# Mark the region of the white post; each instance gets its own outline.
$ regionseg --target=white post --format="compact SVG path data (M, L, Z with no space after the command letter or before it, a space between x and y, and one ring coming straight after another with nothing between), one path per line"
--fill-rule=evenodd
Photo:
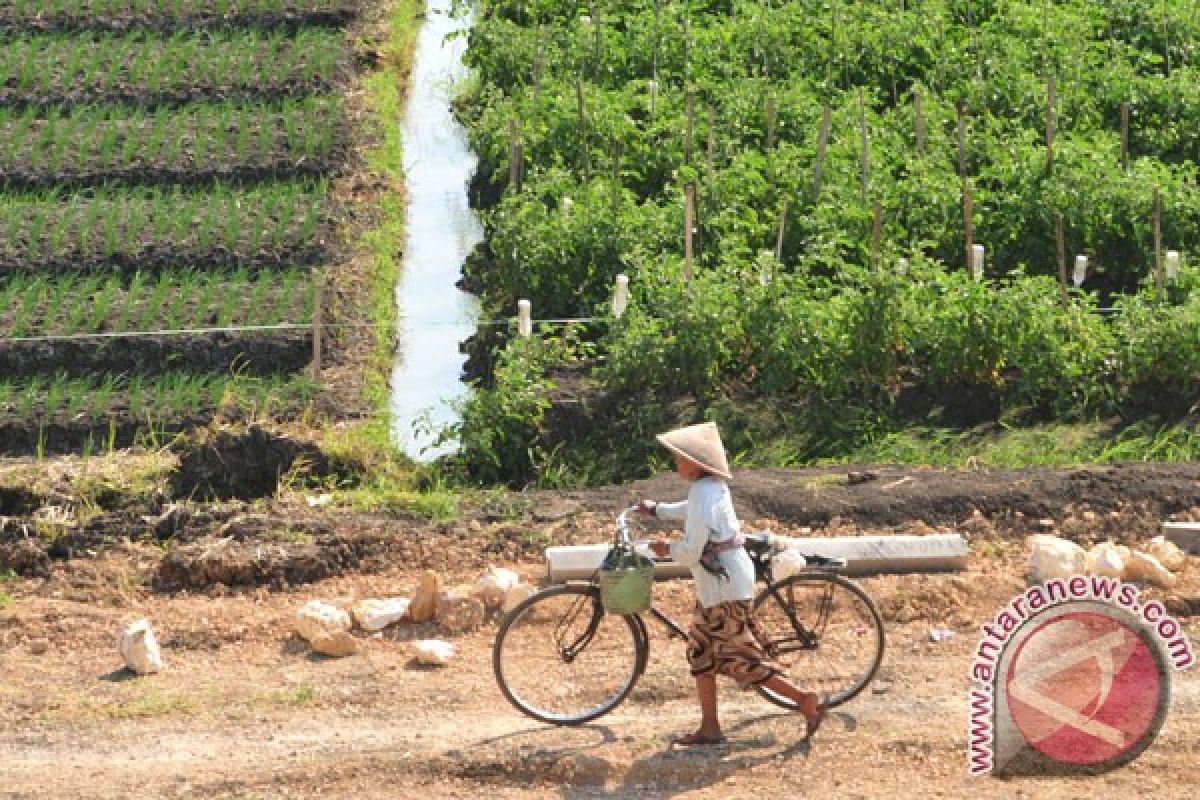
M979 244L972 244L972 262L971 266L973 278L977 281L982 279L985 261L985 249L983 245Z
M1181 259L1180 252L1176 250L1167 250L1165 254L1165 270L1167 279L1174 284L1177 280Z
M563 196L560 200L559 210L561 215L565 218L570 216L573 206L573 199L569 196Z
M1080 254L1075 257L1072 275L1072 280L1076 288L1080 287L1086 278L1088 261L1087 256Z
M518 335L524 338L529 338L532 333L531 302L527 299L520 299L518 302L518 320L517 329Z
M906 275L910 265L908 258L902 257L898 259L896 267L896 273L902 276Z
M629 295L628 287L629 283L629 279L627 275L619 273L616 277L615 289L612 301L612 312L614 317L618 319L622 317L628 305Z
M659 89L659 84L657 80L652 78L652 79L648 81L649 103L649 110L651 118L655 117L656 111L657 100Z

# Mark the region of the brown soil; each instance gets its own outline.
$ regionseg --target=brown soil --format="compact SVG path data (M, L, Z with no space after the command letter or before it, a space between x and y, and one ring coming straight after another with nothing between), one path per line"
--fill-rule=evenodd
M441 524L310 506L305 495L284 495L267 502L174 507L148 519L125 512L130 538L77 539L70 559L49 559L41 577L17 578L0 585L9 600L0 614L0 709L1 797L480 797L749 797L761 795L851 797L964 797L1191 796L1187 772L1200 750L1200 689L1192 672L1177 674L1168 726L1143 757L1116 772L1093 778L970 780L965 769L966 673L979 628L1024 584L1023 534L1049 529L1082 541L1112 537L1138 541L1157 533L1164 516L1197 517L1200 471L1192 466L1132 465L1107 470L962 473L872 468L875 478L848 486L844 470L739 473L734 492L744 522L788 534L958 530L971 538L970 568L966 574L885 576L862 579L887 619L888 652L876 686L833 714L811 745L801 742L802 724L753 695L722 688L722 706L729 745L710 749L672 749L668 738L693 726L696 713L681 646L651 622L651 664L630 699L612 714L580 729L552 728L526 719L505 703L491 675L490 650L496 620L468 634L450 634L434 624L400 624L375 637L359 633L360 654L340 660L315 656L290 630L294 610L313 597L349 606L357 598L411 593L421 569L434 568L451 584L473 581L487 564L511 566L533 582L542 576L545 544L606 541L614 510L635 496L678 497L685 487L672 476L586 492L535 492L477 497L456 521ZM122 622L143 614L153 622L168 666L160 675L136 678L122 671L113 636ZM416 665L411 641L441 635L460 649L451 667L439 670ZM1200 592L1200 568L1191 563L1165 599L1178 614L1190 612ZM692 596L685 581L657 586L655 601L675 615L684 614ZM6 509L30 517L29 497L6 493ZM1184 626L1195 641L1200 620L1184 616ZM933 629L954 630L953 638L932 643Z

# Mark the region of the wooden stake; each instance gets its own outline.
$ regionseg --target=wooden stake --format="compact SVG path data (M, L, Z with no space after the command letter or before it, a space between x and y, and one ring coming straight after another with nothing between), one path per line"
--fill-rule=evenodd
M873 216L871 240L871 247L872 267L877 273L881 268L881 236L882 208L880 200L876 199L873 205Z
M966 157L965 134L965 104L961 101L956 101L958 152L960 180L966 182Z
M613 188L613 211L616 212L618 207L621 187L621 171L623 150L623 146L620 140L614 139L613 144L613 172L612 176Z
M776 106L775 96L772 94L767 97L766 140L766 150L773 150L775 146Z
M788 208L788 199L785 195L782 204L777 232L777 238L775 250L775 258L777 262L782 263L782 257L786 220L786 216Z
M822 109L822 120L818 135L814 179L814 197L819 197L822 184L822 172L831 125L831 108L826 104Z
M1123 170L1128 171L1129 137L1129 130L1130 108L1129 103L1122 103L1120 113L1121 164Z
M1055 76L1051 75L1047 80L1046 111L1046 129L1045 136L1047 152L1047 170L1052 169L1054 158L1056 83Z
M582 84L582 80L577 80L576 90L578 113L578 119L577 123L579 132L580 160L580 166L585 178L589 171L589 163L587 143L587 124L585 110L585 104Z
M690 282L693 277L693 230L695 214L695 185L690 183L684 187L685 215L685 227L684 248L685 262L684 269L686 281Z
M858 99L860 122L861 146L860 181L860 189L865 199L868 189L870 174L870 151L869 134L865 109L863 89L859 87Z
M686 92L686 134L684 160L685 165L690 165L692 161L692 157L694 134L694 99L693 94L690 90Z
M509 184L515 191L519 192L521 188L521 144L517 118L510 119L509 129L510 145L510 161Z
M1055 213L1055 220L1056 242L1060 293L1060 297L1064 310L1069 309L1065 255L1065 245L1063 217L1061 213Z
M1157 296L1161 300L1163 291L1163 269L1161 251L1162 246L1161 225L1161 206L1159 188L1154 186L1153 193L1153 220L1154 254L1156 289Z
M966 262L965 261L969 273L972 268L974 239L973 234L972 205L973 205L972 188L970 182L965 182L963 189L963 199L964 231Z
M712 105L707 106L708 127L707 144L707 168L710 186L714 182L715 162L715 111Z
M922 96L919 89L915 89L913 98L914 106L916 152L919 157L924 157L925 151L925 130L923 114L923 105Z
M313 342L312 375L313 380L319 382L321 378L322 366L323 310L323 284L321 271L316 269L312 270L314 298L313 327Z

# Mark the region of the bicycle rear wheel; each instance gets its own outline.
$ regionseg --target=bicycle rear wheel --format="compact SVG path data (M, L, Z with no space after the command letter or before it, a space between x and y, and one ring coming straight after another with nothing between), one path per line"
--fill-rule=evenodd
M881 664L884 648L884 633L882 620L873 602L857 584L839 575L822 572L806 572L769 585L760 592L755 601L756 620L777 652L777 661L785 667L785 677L804 690L816 692L827 707L837 706L856 696L871 680ZM797 704L759 685L758 692L775 705L794 710Z
M493 644L493 670L502 693L518 709L536 720L559 725L577 725L596 718L614 709L629 694L644 668L647 650L646 633L639 617L605 614L596 585L563 584L549 587L526 599L504 618Z

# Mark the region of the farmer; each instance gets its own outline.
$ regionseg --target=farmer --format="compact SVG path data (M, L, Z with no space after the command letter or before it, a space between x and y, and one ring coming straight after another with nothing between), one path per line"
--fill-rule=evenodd
M700 727L694 732L674 739L684 746L718 744L724 741L717 710L716 675L721 674L734 679L742 690L759 684L795 702L806 721L806 739L816 732L826 713L815 693L802 691L782 674L765 652L760 630L753 616L754 566L745 550L727 481L731 478L724 449L715 423L703 423L660 434L657 441L674 455L676 474L692 484L686 500L672 504L641 500L637 511L670 520L684 520L684 537L677 542L654 541L648 546L658 557L668 557L691 568L697 599L690 628L687 656L696 687L701 713Z

